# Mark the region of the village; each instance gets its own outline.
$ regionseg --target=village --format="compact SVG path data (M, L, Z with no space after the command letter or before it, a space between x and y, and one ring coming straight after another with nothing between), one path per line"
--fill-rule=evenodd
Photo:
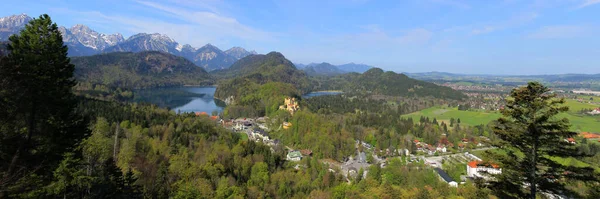
M487 178L478 171L486 171L490 173L498 173L502 171L496 165L484 162L481 158L469 153L468 151L481 151L491 149L487 145L474 139L464 139L456 145L447 141L440 141L436 146L415 139L412 142L414 149L398 149L394 150L386 149L376 149L370 144L360 140L355 141L356 154L346 158L345 162L342 163L329 159L319 161L330 166L329 172L340 172L349 182L357 176L362 169L365 178L368 168L372 165L377 165L381 167L385 167L388 161L394 158L398 158L408 162L419 163L430 168L439 175L439 179L447 183L452 187L456 187L460 184L465 183L467 179L482 178ZM222 119L217 116L209 116L206 112L202 112L195 115L207 117L233 132L243 134L247 137L249 141L260 142L270 147L272 151L279 147L287 151L286 156L286 160L292 162L299 162L304 158L312 156L312 150L308 149L295 149L289 146L283 146L279 139L273 139L269 134L272 128L279 129L288 129L294 125L290 122L283 122L277 126L269 128L270 118L266 117L250 118ZM443 169L444 162L460 164L466 165L463 172L467 175L461 175L459 179L454 179L447 173ZM301 108L295 98L285 98L284 103L279 109L287 111L292 115ZM301 169L307 166L298 163L293 167L296 169ZM479 140L484 141L489 140L482 136Z
M464 138L457 143L452 143L442 139L434 145L416 139L412 140L413 149L377 149L370 144L360 140L355 140L356 154L345 159L344 163L329 159L319 161L330 166L329 171L342 174L349 183L357 177L362 169L362 178L366 177L369 166L376 165L384 168L389 160L397 158L409 163L417 163L430 168L436 173L441 181L448 183L453 188L477 178L490 179L485 173L494 174L502 173L502 169L497 165L483 160L473 153L494 149L485 143L489 141L487 137L481 136L476 139L470 139ZM289 146L283 146L279 139L274 139L268 134L273 129L288 129L295 124L285 121L273 127L269 117L226 119L222 119L217 116L210 116L206 113L196 113L197 116L206 116L232 132L245 134L249 141L260 142L270 147L273 152L278 147L286 151L286 160L290 162L296 162L294 168L298 170L307 167L299 162L304 158L309 157L313 154L312 149L295 149ZM287 111L292 115L301 108L295 98L287 97L278 109ZM444 165L464 165L461 175L453 177L445 171ZM588 139L596 139L600 141L600 135L592 133L583 132L578 136ZM577 143L574 138L564 139L565 143L573 144ZM600 108L591 110L588 114L600 114ZM493 107L499 107L497 103Z

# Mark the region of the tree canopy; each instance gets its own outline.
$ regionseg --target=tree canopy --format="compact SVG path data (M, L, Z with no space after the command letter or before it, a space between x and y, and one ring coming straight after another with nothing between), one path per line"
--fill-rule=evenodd
M531 82L526 86L514 89L510 95L511 99L507 100L506 108L502 111L503 117L498 119L493 128L494 133L501 139L492 145L499 148L501 152L490 152L491 157L498 162L503 172L499 175L494 175L495 180L491 182L490 188L494 189L497 195L503 198L535 198L540 195L553 194L574 197L579 197L566 188L568 182L574 180L580 180L588 183L592 183L592 187L598 188L598 181L594 169L589 167L579 167L564 165L557 161L558 158L578 157L577 150L573 144L568 144L567 139L574 137L577 133L569 131L570 122L565 118L557 118L559 113L567 111L568 107L564 106L564 99L557 99L555 94L550 94L548 88L537 82Z

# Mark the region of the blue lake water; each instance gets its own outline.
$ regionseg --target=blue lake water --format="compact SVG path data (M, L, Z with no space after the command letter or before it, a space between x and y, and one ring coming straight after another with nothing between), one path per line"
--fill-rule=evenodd
M308 93L302 96L302 98L308 98L320 96L327 95L338 95L343 93L344 92L336 91L316 91L318 92L314 92Z
M155 104L161 107L168 108L177 112L204 112L211 114L213 111L222 112L225 106L225 103L214 98L214 94L216 90L216 87L181 87L179 88L168 88L148 89L138 90L134 92L134 97L133 101L138 102L145 102Z
M205 112L210 114L214 111L221 113L226 106L224 102L214 98L214 94L216 90L216 87L179 87L177 88L168 88L146 89L138 90L134 91L134 102L143 102L155 104L164 108L168 108L177 112ZM343 92L329 91L320 91L318 92L314 92L308 93L302 96L305 99L318 96L329 95L337 95Z

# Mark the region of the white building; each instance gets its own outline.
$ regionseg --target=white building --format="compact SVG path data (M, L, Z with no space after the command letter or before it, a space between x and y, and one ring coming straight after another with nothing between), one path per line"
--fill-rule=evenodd
M447 152L447 148L446 147L442 145L438 145L436 149L438 152L446 153Z
M486 179L490 177L486 175L486 173L493 174L498 174L502 173L501 169L497 165L488 163L485 163L481 161L472 161L467 164L467 173L468 177L473 178L482 178Z
M302 158L302 156L300 152L298 151L292 151L287 154L287 158L285 158L289 161L300 161Z

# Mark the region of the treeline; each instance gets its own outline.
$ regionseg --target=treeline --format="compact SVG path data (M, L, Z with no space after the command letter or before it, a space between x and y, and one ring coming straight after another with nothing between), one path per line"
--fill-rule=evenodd
M420 98L394 97L359 95L354 96L345 94L340 95L326 95L309 98L304 100L304 102L311 111L322 114L330 114L335 113L339 114L348 113L362 112L379 113L383 114L388 113L393 113L393 116L398 116L398 114L406 114L422 110L441 103L448 102L447 100L443 100L432 98L428 98L424 97Z
M114 100L115 101L125 101L133 99L134 95L132 90L124 88L116 87L111 87L101 84L95 84L88 82L80 82L75 86L74 90L76 95L80 96L84 96L88 98L92 98L97 99L110 101Z

